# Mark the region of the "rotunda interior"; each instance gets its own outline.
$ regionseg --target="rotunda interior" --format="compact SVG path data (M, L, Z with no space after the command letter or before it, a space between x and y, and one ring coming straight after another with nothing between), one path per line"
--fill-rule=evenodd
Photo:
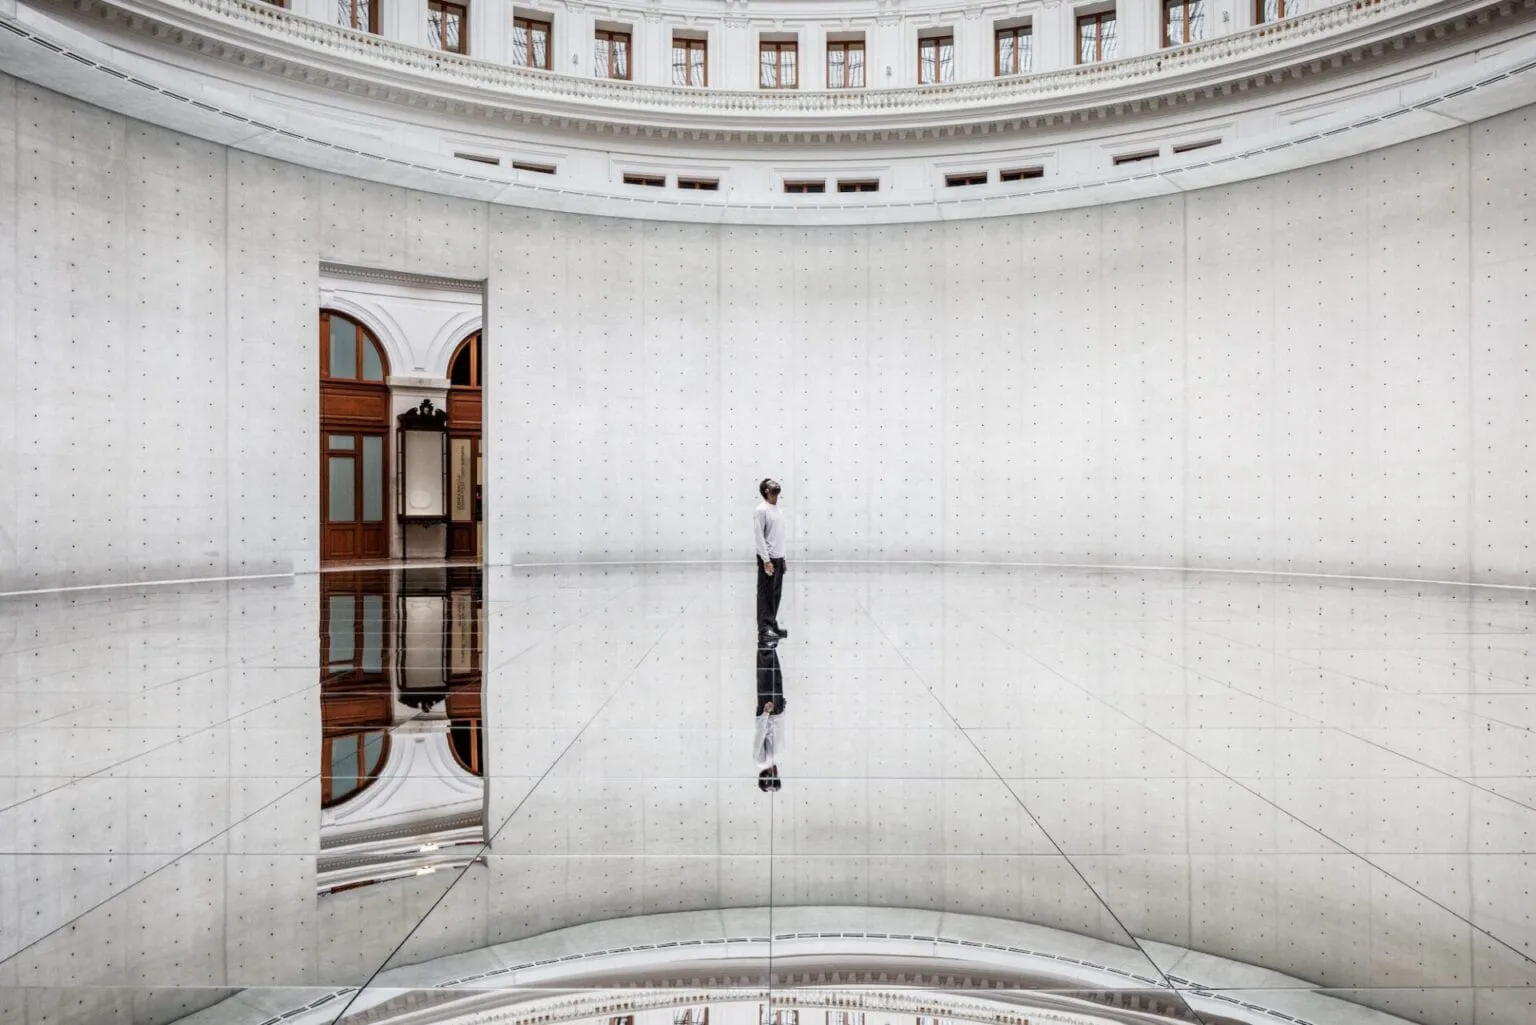
M0 0L0 481L0 1022L21 1025L490 1025L1527 1025L1536 1020L1536 550L1530 512L1536 479L1536 0L338 0Z

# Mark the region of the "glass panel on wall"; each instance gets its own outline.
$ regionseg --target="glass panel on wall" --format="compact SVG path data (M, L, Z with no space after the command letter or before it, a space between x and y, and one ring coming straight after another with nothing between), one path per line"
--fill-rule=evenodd
M370 381L382 381L384 377L382 361L377 346L367 340L362 347L363 351L363 368L362 379Z
M334 378L355 378L357 374L357 331L354 323L333 315L329 318L330 330L330 376Z
M384 609L384 596L377 594L365 594L362 599L362 652L359 666L363 672L374 673L383 672L385 632Z
M383 437L366 435L362 439L363 511L362 519L366 522L378 522L384 518L384 476Z
M354 736L342 736L331 739L331 795L333 800L350 793L357 788L359 780L359 751L358 738Z
M331 455L329 459L329 487L328 518L330 522L342 523L356 521L355 479L355 461L353 457Z
M335 451L352 451L355 447L355 436L347 434L333 434L328 436L328 445L330 450Z
M355 660L355 641L356 613L354 599L349 595L336 595L331 597L328 605L327 664L330 669L349 669Z

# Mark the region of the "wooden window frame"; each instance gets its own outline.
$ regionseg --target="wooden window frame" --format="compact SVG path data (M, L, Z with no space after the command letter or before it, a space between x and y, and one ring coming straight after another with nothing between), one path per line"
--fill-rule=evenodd
M514 15L513 22L514 39L519 27L528 31L527 63L512 65L514 66L550 71L553 63L553 20ZM533 40L536 27L545 33L545 61L542 65L533 63L535 51ZM512 57L515 59L515 43Z
M782 184L783 192L787 194L825 194L827 181L823 180L797 180L785 180Z
M388 355L371 330L359 320L341 312L324 308L321 312L320 337L321 381L347 382L380 387L387 386L390 370ZM354 356L359 375L363 372L363 345L372 344L377 353L382 371L382 379L375 381L360 376L348 377L337 377L332 375L330 369L331 342L330 327L332 319L339 317L356 326L357 348Z
M1042 165L1029 166L1003 169L999 173L999 182L1014 182L1042 178L1044 174L1044 169Z
M880 179L838 179L837 184L837 193L859 193L878 192L880 188Z
M827 81L829 89L861 89L867 86L868 71L866 41L860 38L859 40L834 40L827 43ZM833 52L842 52L845 85L832 86L832 56ZM850 67L849 56L855 50L862 55L859 68L862 81L857 86L847 82L849 77L848 71Z
M1297 15L1300 11L1293 12L1288 10L1289 5L1286 0L1276 0L1277 8L1277 15L1275 19L1265 20L1265 0L1255 0L1254 13L1254 25L1272 24Z
M952 78L947 80L943 78L943 68L942 49L947 44L951 51L951 69L953 74L955 49L954 36L953 32L918 36L917 62L918 86L950 84L955 80ZM939 77L933 82L923 82L923 51L929 44L933 45L935 52L934 71Z
M709 83L709 67L710 63L708 37L680 36L674 33L671 41L673 80L674 85L696 88L707 88ZM677 69L676 55L679 49L689 52L696 50L702 53L703 58L701 63L703 82L684 81L680 83L675 80ZM693 66L692 59L685 61L685 78L691 79Z
M615 30L595 29L593 39L595 52L597 42L604 39L609 45L607 74L595 76L612 80L630 81L633 77L633 65L634 53L632 33ZM622 39L626 56L624 64L625 74L621 76L613 73L614 65L614 44ZM596 55L594 51L594 68L596 64Z
M759 39L758 76L758 88L770 90L791 90L799 88L799 63L798 41ZM764 56L770 53L775 55L773 63L774 75L777 84L763 85L762 77ZM784 58L785 54L792 54L794 59L792 68L794 80L791 84L785 84L783 80L785 71Z
M1163 44L1165 48L1185 45L1201 40L1190 36L1190 8L1193 3L1201 2L1201 0L1162 0L1161 6L1162 12L1162 30ZM1170 38L1171 18L1171 10L1176 7L1183 7L1183 34L1185 38L1175 41Z
M622 178L623 184L628 185L647 187L665 187L667 176L642 173L623 173Z
M1002 40L1006 37L1012 37L1014 41L1014 62L1018 64L1019 40L1023 36L1030 38L1030 52L1033 57L1033 32L1032 22L1005 28L994 29L994 77L1001 77L1033 73L1033 68L1024 69L1018 68L1008 71L1002 70Z
M990 184L990 173L986 171L971 171L946 173L944 179L945 187L949 188L958 187L969 187Z
M368 0L368 24L364 26L357 23L357 16L358 0L348 0L350 11L349 21L342 26L352 30L378 34L380 21L380 0Z
M676 188L683 190L708 191L719 191L719 179L679 176L676 180Z
M1077 15L1074 20L1074 53L1077 65L1101 63L1106 59L1103 55L1103 28L1105 21L1114 22L1118 33L1118 27L1116 19L1117 9L1112 9ZM1095 57L1087 62L1082 59L1083 41L1083 26L1089 23L1095 24L1096 30L1094 41Z
M438 39L432 41L433 47L441 52L469 55L469 28L467 3L458 3L451 0L427 0L427 5L429 24L434 9L438 9L440 14L439 26L440 30ZM459 21L459 47L450 49L444 43L441 30L446 24L446 18L450 8L457 13Z

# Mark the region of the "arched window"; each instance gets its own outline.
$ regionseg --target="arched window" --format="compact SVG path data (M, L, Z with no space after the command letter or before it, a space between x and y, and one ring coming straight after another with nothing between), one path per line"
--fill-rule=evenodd
M344 801L362 791L376 779L387 758L389 750L389 734L385 729L367 732L342 734L325 738L322 750L322 807L327 807Z
M354 319L338 312L321 311L321 373L324 380L348 380L383 384L388 374L388 365L381 347L371 331Z
M450 364L450 382L453 387L465 387L480 388L483 380L483 365L481 348L481 333L477 331L468 336L458 347Z

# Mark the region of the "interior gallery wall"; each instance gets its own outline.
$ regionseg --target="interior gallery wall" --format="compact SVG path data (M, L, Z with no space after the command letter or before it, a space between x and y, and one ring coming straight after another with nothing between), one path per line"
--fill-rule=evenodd
M952 559L1206 567L1531 582L1532 372L1536 364L1536 109L1526 109L1364 156L1234 186L1065 212L953 223L796 229L672 224L553 214L427 195L308 171L136 122L0 77L0 281L15 282L0 318L0 477L11 484L0 510L0 588L313 569L318 548L315 320L321 262L487 281L486 503L491 562L750 558L749 514L761 476L781 478L798 559Z

